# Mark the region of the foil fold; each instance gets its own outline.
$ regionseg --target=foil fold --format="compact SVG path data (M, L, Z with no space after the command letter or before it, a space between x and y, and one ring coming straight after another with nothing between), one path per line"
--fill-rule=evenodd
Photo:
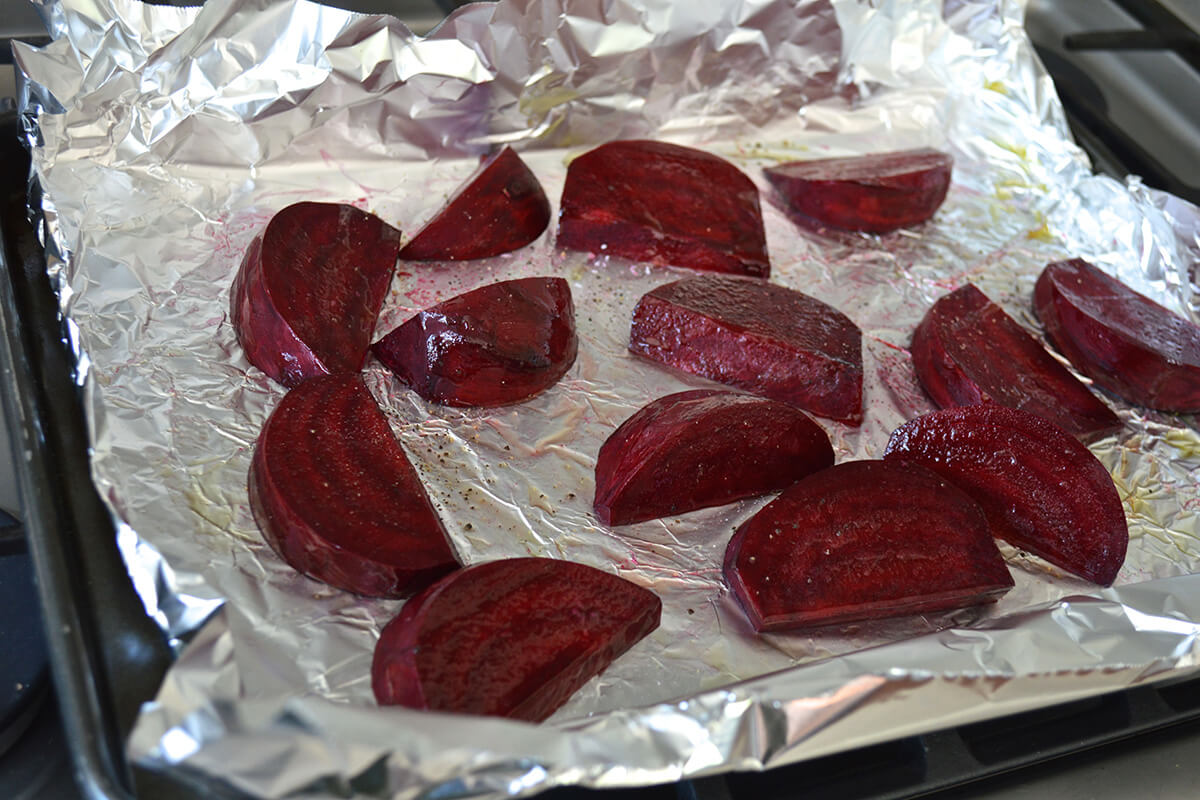
M630 786L781 764L1195 671L1200 445L1195 418L1144 411L1107 396L1126 428L1091 448L1112 473L1130 519L1131 551L1114 588L1105 591L1009 548L1016 588L994 607L798 634L755 636L720 581L721 555L730 534L765 498L611 531L591 516L594 456L607 434L650 398L708 383L663 372L626 353L629 312L643 292L687 273L556 250L552 230L516 254L461 264L401 265L377 329L382 334L421 308L486 282L543 273L571 282L581 343L578 362L554 388L518 407L490 410L437 408L402 390L377 363L364 376L418 470L466 563L527 554L581 560L654 588L664 599L663 625L540 726L375 707L368 684L371 646L400 603L352 597L294 574L261 540L247 505L245 477L258 429L284 392L246 362L228 322L228 287L247 244L278 208L303 199L351 202L414 234L474 167L478 155L507 142L518 149L556 204L569 158L609 138L652 137L700 147L732 160L760 185L774 280L833 303L864 329L866 421L858 430L822 420L840 460L879 457L891 429L932 406L916 384L907 350L910 334L934 298L970 280L1037 334L1028 298L1043 264L1068 256L1086 257L1194 321L1199 313L1200 211L1141 184L1095 177L1021 28L1022 5L1004 0L744 0L681 5L664 0L511 0L463 7L423 39L390 17L355 14L299 0L215 0L195 9L144 5L134 0L41 0L54 41L43 49L17 45L16 62L26 78L21 110L42 194L37 210L87 404L94 480L117 520L118 544L147 611L179 645L179 658L131 734L129 756L148 767L195 771L260 796L523 796L557 785ZM882 237L797 230L767 190L760 168L783 160L935 146L955 155L954 187L932 224Z

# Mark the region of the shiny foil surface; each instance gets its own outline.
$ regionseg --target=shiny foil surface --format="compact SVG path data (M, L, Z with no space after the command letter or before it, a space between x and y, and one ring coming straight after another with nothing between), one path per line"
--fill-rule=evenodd
M711 383L667 372L626 352L630 313L643 292L689 273L555 248L554 226L530 246L497 258L458 263L401 263L377 327L380 336L422 308L485 283L518 276L559 275L571 282L580 340L578 360L560 383L526 403L494 410L427 405L371 360L366 380L421 475L464 563L529 554L582 561L652 588L664 599L663 624L541 725L375 707L368 677L373 644L402 603L358 598L295 574L261 539L247 504L246 475L255 438L284 390L246 362L229 322L229 287L246 247L276 210L299 200L350 201L414 235L490 149L511 143L532 168L556 207L569 160L610 138L654 138L695 146L732 160L760 186L773 279L838 307L864 330L865 423L856 429L822 419L840 461L880 456L892 428L933 407L916 383L907 347L915 326L936 297L972 281L1036 334L1031 287L1047 261L1084 256L1194 321L1199 319L1200 212L1171 195L1093 175L1021 26L1022 4L1003 0L738 0L692 3L651 0L514 0L463 7L424 39L391 17L359 15L298 0L212 0L201 8L154 7L131 0L37 0L55 40L43 49L16 45L26 128L44 197L40 212L53 279L70 322L92 435L94 480L117 520L119 545L146 609L178 643L190 634L156 699L145 706L129 744L130 757L153 768L196 770L258 796L497 797L531 794L556 785L635 786L728 770L761 768L1192 672L1200 627L1200 442L1194 417L1148 412L1103 394L1127 425L1091 448L1112 472L1130 521L1130 552L1113 588L1104 590L1007 547L1016 588L990 608L757 637L721 583L721 558L731 532L769 498L609 530L591 514L595 454L610 432L650 398ZM789 160L921 147L947 149L956 159L950 196L930 224L884 236L813 232L791 223L766 185L762 167Z

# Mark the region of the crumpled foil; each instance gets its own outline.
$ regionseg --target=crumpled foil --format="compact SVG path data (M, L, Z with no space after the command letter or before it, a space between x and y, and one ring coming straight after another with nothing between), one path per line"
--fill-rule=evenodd
M16 45L50 266L75 345L92 435L94 480L117 520L119 545L146 609L180 645L180 656L128 742L131 757L150 767L197 770L259 796L513 796L567 783L606 787L656 783L732 769L756 769L1193 672L1198 663L1200 447L1195 418L1144 411L1106 395L1127 426L1092 449L1112 472L1130 518L1130 553L1113 589L1103 590L1009 548L1016 588L991 608L783 635L755 636L720 582L721 553L732 530L766 501L758 499L611 531L591 516L594 456L606 435L648 399L707 382L667 373L626 353L629 313L642 292L687 273L555 249L552 231L510 255L468 263L401 264L378 328L383 333L422 307L490 281L539 273L566 276L576 299L579 360L558 385L522 405L494 410L436 408L400 388L377 363L366 368L368 383L419 470L464 562L532 554L586 562L651 587L664 599L663 624L541 726L375 707L368 682L372 644L401 603L357 598L294 574L261 540L247 506L246 474L256 434L284 391L247 364L228 321L229 286L247 244L277 209L301 199L355 202L413 235L491 147L515 145L557 201L569 158L604 140L645 136L698 146L738 163L762 188L773 281L811 293L845 312L864 329L866 422L858 430L823 420L841 460L879 456L892 428L932 407L915 382L907 347L913 329L934 298L970 280L1036 333L1029 296L1043 264L1082 255L1195 321L1199 318L1200 211L1168 194L1094 175L1021 28L1022 5L1004 0L738 0L682 4L664 0L514 0L463 7L424 39L391 17L359 15L298 0L212 0L200 9L150 6L131 0L39 0L54 42L42 49ZM942 147L956 157L954 185L933 223L882 237L798 230L767 191L760 167L786 160L916 147Z

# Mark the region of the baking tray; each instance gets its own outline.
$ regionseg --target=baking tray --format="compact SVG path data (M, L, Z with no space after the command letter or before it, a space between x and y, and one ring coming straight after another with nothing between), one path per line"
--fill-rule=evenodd
M0 256L6 279L0 282L0 361L5 409L17 455L18 483L46 626L54 680L79 787L88 798L239 798L245 795L210 778L179 769L163 774L128 767L123 746L141 703L153 699L173 654L134 591L117 548L114 525L89 476L86 425L63 324L49 282L38 236L28 221L26 182L29 159L21 144L16 112L0 112L0 163L4 178L0 228L4 246ZM734 773L655 787L601 792L572 788L550 790L547 799L595 796L658 799L822 798L893 800L922 796L1200 718L1200 678L1122 691L968 726L898 740L761 773Z

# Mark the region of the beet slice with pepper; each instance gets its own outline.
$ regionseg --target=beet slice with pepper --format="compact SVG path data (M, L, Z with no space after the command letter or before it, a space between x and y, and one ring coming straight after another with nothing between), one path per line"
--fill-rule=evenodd
M720 275L702 275L657 287L642 297L633 312L630 350L638 355L688 373L698 375L797 406L816 415L858 425L862 420L862 362L860 329L840 311L806 294L759 280Z
M374 355L404 383L425 399L448 406L498 406L524 401L556 383L573 364L577 351L573 304L569 285L562 278L526 278L488 284L426 309L393 330L373 346Z
M357 372L361 369L396 265L402 234L379 218L348 205L306 202L288 206L276 214L248 249L231 288L231 323L249 362L289 389L314 375Z
M256 443L249 475L250 506L264 538L283 559L298 571L341 589L368 596L403 597L418 591L459 566L445 532L416 472L359 374L315 377L291 390L269 417Z
M378 702L431 710L507 717L542 722L587 682L659 625L662 602L653 592L610 573L572 562L540 558L517 558L474 565L449 575L409 602L384 629L374 651L371 684Z
M835 457L828 436L821 427L795 406L761 397L718 390L696 390L669 395L649 403L624 422L601 446L596 466L595 514L604 524L623 525L718 505L779 490L807 475L832 465Z
M1048 339L1073 365L1099 385L1136 404L1160 410L1190 413L1200 412L1200 327L1147 298L1081 258L1048 264L1035 286L1034 309L1046 329Z
M1121 423L1115 414L1020 325L976 287L969 284L939 299L929 310L915 332L911 348L915 372L924 390L942 408L991 402L1040 414L1083 441L1095 440L1120 429Z
M822 224L842 229L875 233L884 233L922 223L930 219L945 200L951 180L953 160L950 154L927 148L852 157L796 161L764 169L766 177L794 212Z
M400 252L400 258L407 260L467 260L495 256L521 248L538 238L547 227L550 219L550 204L540 183L522 159L508 146L484 162L435 216Z
M757 187L745 174L723 159L693 148L653 141L631 140L607 143L576 158L569 165L562 194L557 244L561 248L610 255L657 265L679 266L699 270L767 277L770 269Z
M947 610L993 602L1014 585L978 504L943 478L919 465L857 460L822 470L794 484L739 528L726 549L724 571L725 581L759 633Z
M942 410L923 415L895 429L888 443L884 461L922 464L943 476L971 496L984 510L994 536L1037 555L1075 575L1105 586L1110 585L1124 562L1129 538L1125 512L1111 475L1099 460L1073 436L1037 414L991 404Z

